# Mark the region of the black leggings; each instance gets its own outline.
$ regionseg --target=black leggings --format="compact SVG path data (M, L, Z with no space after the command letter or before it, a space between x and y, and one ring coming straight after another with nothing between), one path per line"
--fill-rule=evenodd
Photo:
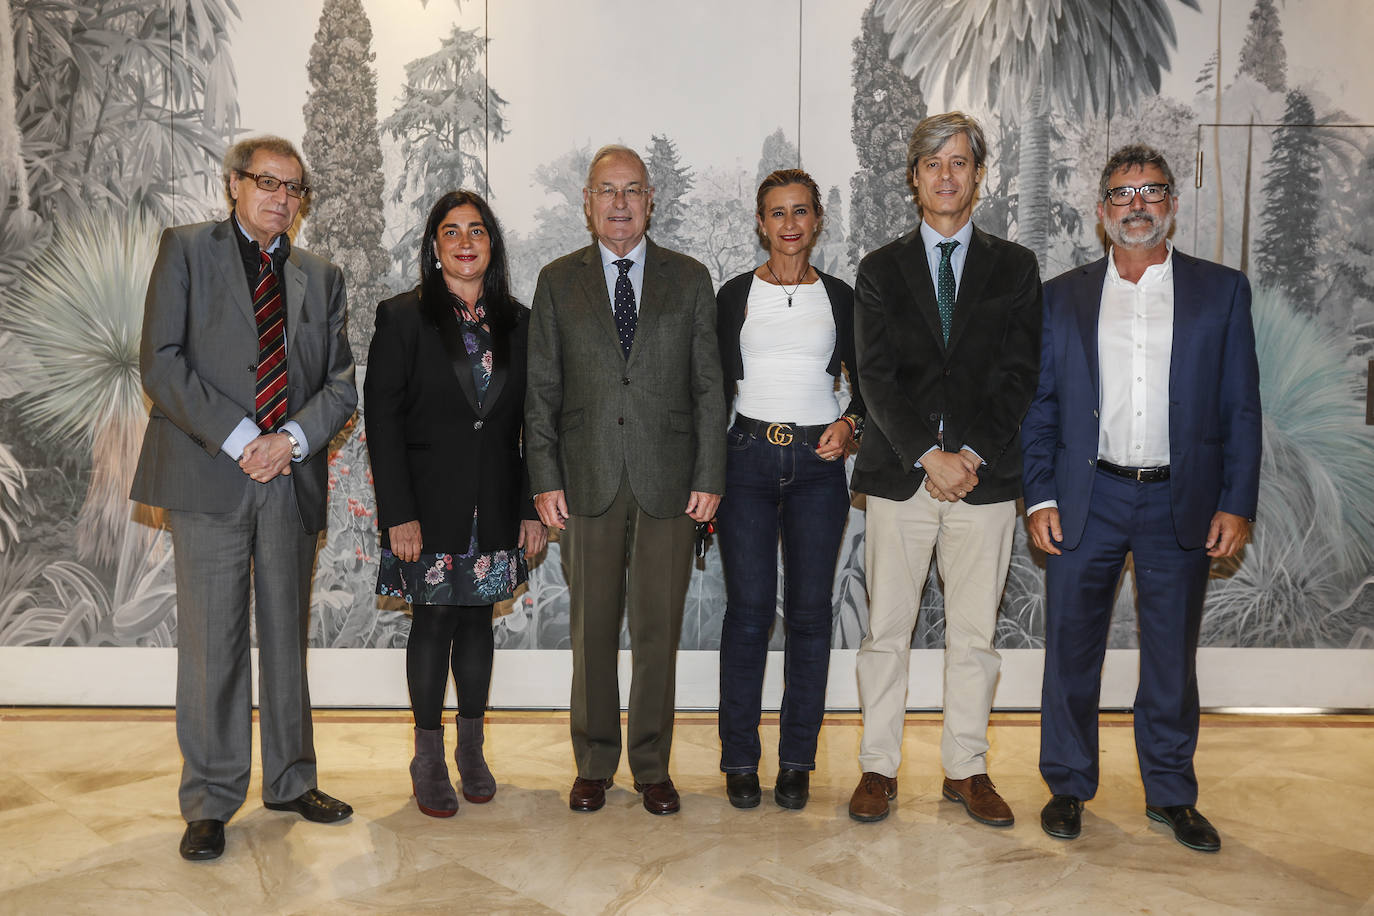
M481 718L486 710L494 652L494 635L492 625L492 606L415 605L406 654L406 670L409 691L416 727L429 730L440 728L442 722L444 701L450 666L454 676L459 703L459 715L465 718Z

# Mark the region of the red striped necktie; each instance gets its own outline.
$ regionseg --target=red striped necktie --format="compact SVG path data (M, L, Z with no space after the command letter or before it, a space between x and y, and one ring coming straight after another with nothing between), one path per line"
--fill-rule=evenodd
M257 423L264 432L274 432L285 418L287 407L287 386L285 336L285 312L279 282L272 268L271 256L265 250L261 255L262 265L255 284L253 299L259 341L255 405Z

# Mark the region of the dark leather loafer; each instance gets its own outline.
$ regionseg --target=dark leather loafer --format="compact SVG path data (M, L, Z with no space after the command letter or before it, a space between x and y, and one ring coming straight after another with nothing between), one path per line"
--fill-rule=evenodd
M1081 815L1084 803L1076 797L1069 795L1055 794L1043 808L1041 814L1042 829L1050 836L1062 839L1072 839L1078 837L1081 831Z
M809 771L785 768L781 768L776 779L774 794L775 803L781 807L792 810L799 810L804 808L809 798Z
M1171 827L1178 842L1191 849L1206 852L1218 852L1221 846L1219 834L1206 818L1192 805L1160 806L1147 805L1146 812L1150 819L1163 823Z
M577 777L570 792L569 803L571 810L589 812L599 810L605 805L605 791L613 786L613 776L602 779L594 779Z
M225 841L224 822L210 819L192 821L188 823L179 846L180 855L185 859L193 861L208 860L218 858L223 852Z
M283 802L264 802L265 807L272 810L293 811L307 820L318 823L335 823L349 818L353 813L351 806L322 792L316 788L311 788L294 800Z
M635 791L642 793L644 809L653 815L665 815L675 813L680 810L680 797L671 780L667 779L662 782L645 784L637 782L634 785Z
M760 804L761 792L757 773L727 773L726 778L726 790L729 801L735 808L746 809L755 807Z

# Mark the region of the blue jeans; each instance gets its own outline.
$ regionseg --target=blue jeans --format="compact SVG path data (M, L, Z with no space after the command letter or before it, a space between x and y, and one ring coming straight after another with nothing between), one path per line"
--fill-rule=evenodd
M725 493L718 511L719 539L728 597L720 644L720 703L717 723L722 746L721 771L728 773L756 773L761 754L758 730L770 630L775 618L777 591L777 547L780 532L783 552L785 645L784 691L780 717L779 767L813 771L818 735L823 717L832 628L832 584L850 497L842 461L825 461L816 455L813 442L776 446L737 427L727 433L727 473Z

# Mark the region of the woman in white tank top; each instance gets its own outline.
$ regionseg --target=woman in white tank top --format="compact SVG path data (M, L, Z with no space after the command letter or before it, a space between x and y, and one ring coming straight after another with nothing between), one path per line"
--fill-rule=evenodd
M758 734L764 669L777 607L778 544L782 545L785 679L774 801L784 808L799 809L806 804L824 706L832 626L832 583L850 500L843 459L861 435L865 412L853 366L853 293L849 285L810 266L810 254L822 227L823 209L817 184L801 169L772 172L757 194L757 231L769 258L763 265L726 283L718 294L718 334L728 403L733 402L736 418L727 438L727 481L717 520L728 596L721 637L719 730L728 799L738 808L755 807L761 796L757 774L761 751ZM841 368L850 369L850 403L841 414L836 393Z

